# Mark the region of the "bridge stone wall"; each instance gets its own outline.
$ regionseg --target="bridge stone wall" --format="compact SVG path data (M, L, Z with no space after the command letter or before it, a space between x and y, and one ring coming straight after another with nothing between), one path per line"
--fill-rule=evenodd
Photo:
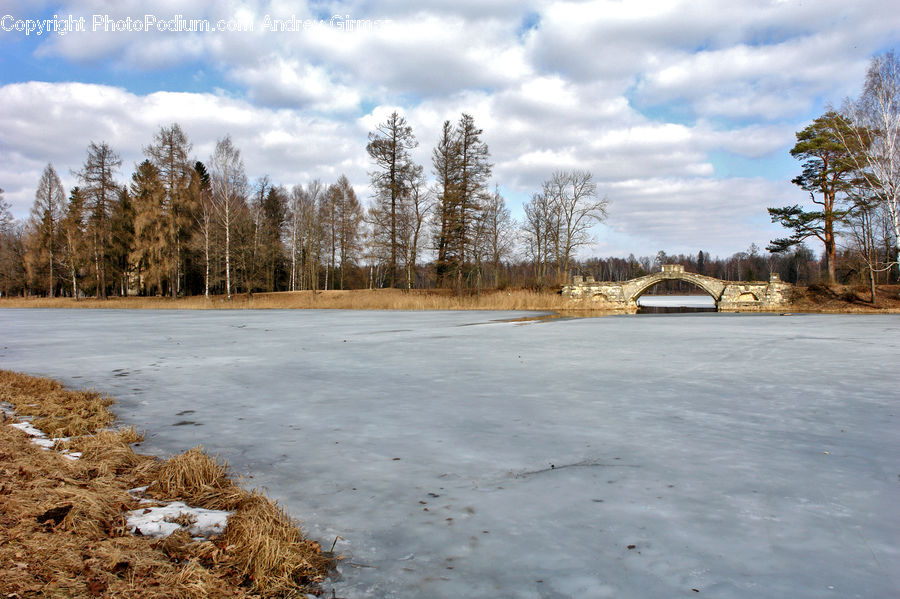
M782 282L777 275L773 274L768 282L737 282L727 281L684 271L683 265L663 265L660 272L621 282L596 282L593 278L573 277L573 282L562 289L562 294L574 301L590 302L592 307L631 312L637 311L637 299L655 285L666 280L681 280L692 284L712 296L719 311L764 311L784 309L790 306L792 285Z

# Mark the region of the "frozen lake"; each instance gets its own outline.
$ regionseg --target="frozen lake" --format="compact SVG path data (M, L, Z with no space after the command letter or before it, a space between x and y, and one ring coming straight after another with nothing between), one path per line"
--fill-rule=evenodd
M555 598L643 597L792 598L900 597L900 391L896 360L900 351L900 315L643 315L521 323L499 322L522 314L488 312L194 311L0 310L0 367L55 377L72 386L92 386L116 396L119 419L147 431L146 451L162 455L202 444L285 505L327 549L338 535L337 549L346 555L338 580L325 584L340 597Z

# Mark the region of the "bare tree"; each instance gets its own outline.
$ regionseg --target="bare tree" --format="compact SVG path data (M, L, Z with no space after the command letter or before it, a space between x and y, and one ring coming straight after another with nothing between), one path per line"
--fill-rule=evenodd
M570 262L576 249L594 242L590 230L596 223L604 221L607 215L608 199L597 197L597 189L590 172L582 170L575 170L564 172L555 172L549 180L544 183L543 193L548 199L555 216L557 231L555 237L557 272L557 282L562 282L564 274L568 272Z
M12 215L9 202L4 199L2 189L0 189L0 297L8 296L13 289L24 287L21 274L23 270L21 244L20 226L18 227Z
M481 241L485 258L490 263L493 279L493 286L498 289L500 285L500 270L501 261L508 256L512 249L514 241L514 232L515 224L499 190L495 188L494 193L484 198L480 217L482 233Z
M862 94L857 100L847 102L843 112L852 124L852 134L844 135L842 139L847 152L867 184L884 205L891 221L895 255L900 251L900 58L893 51L873 58L870 64Z
M550 199L545 193L537 192L532 195L532 199L524 206L525 217L521 232L524 238L526 256L530 259L534 266L534 276L536 284L541 287L547 283L547 272L559 227L557 214L552 205Z
M329 272L332 279L331 284L332 288L344 288L344 277L347 267L351 266L359 251L360 235L360 227L362 220L362 210L353 188L345 175L341 175L336 183L329 187L320 206L320 218L325 231L325 243L330 256L329 268L326 272L326 289L328 289ZM334 280L337 276L341 277L339 281Z
M212 202L225 234L225 260L226 292L228 299L231 299L232 291L232 230L241 208L246 207L247 180L240 152L234 145L229 135L218 140L213 154L210 160L211 174L211 192Z
M424 245L422 239L425 234L425 224L432 210L433 204L431 195L426 185L422 167L418 166L408 170L406 174L407 180L405 190L406 194L405 209L401 219L400 228L400 242L403 252L406 275L406 285L409 290L415 286L416 266L418 257Z
M298 261L299 275L299 288L317 290L319 281L318 277L323 236L322 226L319 217L319 205L323 202L325 194L325 186L317 179L308 183L303 194L297 196L297 201L292 207L294 214L293 218L297 219L298 238L297 243L299 254Z
M55 262L58 257L57 248L60 242L60 222L63 216L65 205L65 192L58 175L51 163L47 165L42 174L36 191L34 203L31 212L31 224L34 238L33 250L38 258L42 256L47 261L48 291L49 297L54 297L57 277L54 271Z

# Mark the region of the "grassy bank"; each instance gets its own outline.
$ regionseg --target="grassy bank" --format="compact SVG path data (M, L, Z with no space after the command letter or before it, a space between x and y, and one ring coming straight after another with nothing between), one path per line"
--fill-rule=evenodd
M458 295L448 290L418 290L376 289L378 290L310 291L240 294L234 295L230 301L223 296L195 296L172 299L159 297L116 297L105 300L89 298L76 301L70 298L0 298L0 307L18 308L93 308L150 309L343 309L366 310L559 310L572 308L572 303L557 293L526 290L488 291Z
M589 300L570 300L553 291L515 290L487 290L480 293L470 292L459 295L450 290L418 290L379 289L375 290L339 290L236 294L229 300L223 296L194 296L178 298L160 297L112 297L106 300L91 298L76 300L69 298L0 298L0 308L73 308L206 310L211 309L337 309L360 310L408 310L412 311L447 310L547 311L565 313L605 314L611 312L608 308ZM900 285L879 286L875 304L870 303L867 288L836 285L812 285L794 289L794 304L784 310L811 312L859 313L871 312L900 312Z
M226 465L196 448L166 460L135 454L130 445L141 438L133 429L107 430L114 418L107 408L113 401L92 392L70 391L51 380L0 370L0 401L13 405L17 416L29 416L36 427L53 437L71 437L68 442L57 442L56 448L82 452L78 460L67 459L60 451L44 451L4 415L0 430L0 597L87 597L108 596L153 598L218 597L292 597L305 592L316 594L333 561L321 551L318 543L303 538L296 522L262 494L245 490L229 478ZM222 535L197 542L183 529L162 540L133 535L126 531L126 512L168 501L182 501L196 507L233 511ZM146 486L143 504L128 490Z

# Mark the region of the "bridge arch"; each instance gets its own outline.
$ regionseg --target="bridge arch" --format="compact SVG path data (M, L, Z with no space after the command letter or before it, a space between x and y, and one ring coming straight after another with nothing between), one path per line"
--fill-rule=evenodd
M666 280L677 280L686 282L698 288L712 297L717 306L722 297L726 284L721 280L693 273L685 272L682 265L664 265L662 271L629 281L624 285L623 292L624 300L630 304L636 304L638 298L644 294L652 287Z
M792 286L781 281L777 274L771 274L768 282L762 281L727 281L684 271L683 265L663 265L661 271L631 280L618 282L610 281L596 281L591 277L574 276L571 285L565 286L560 293L574 300L587 300L614 310L633 311L637 310L637 299L655 285L666 280L677 280L684 281L698 288L712 297L719 311L753 311L781 309L791 304Z

